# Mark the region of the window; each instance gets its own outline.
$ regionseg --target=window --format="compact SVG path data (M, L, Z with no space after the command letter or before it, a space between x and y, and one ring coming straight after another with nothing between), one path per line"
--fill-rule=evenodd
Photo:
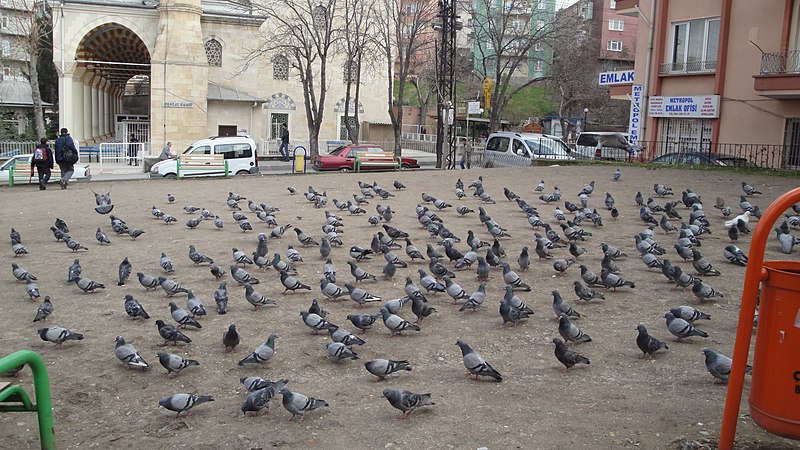
M537 9L542 10L546 9L546 5L545 0L539 0L537 3Z
M623 31L624 29L624 21L619 19L610 19L608 22L608 29L612 31Z
M545 27L545 23L544 20L537 20L536 31L541 30Z
M509 137L496 137L498 136L490 138L486 145L485 150L499 152L506 152L509 144Z
M408 16L414 15L418 10L418 5L415 3L407 3L405 7L405 14Z
M321 30L327 29L327 10L323 5L319 5L315 7L312 13L312 18L314 27Z
M288 120L289 116L287 113L272 113L270 123L270 139L279 139L281 134L281 124L288 124Z
M248 158L252 157L253 151L249 143L240 143L238 144L227 144L217 145L215 148L215 154L222 154L224 159Z
M784 154L784 166L796 168L800 166L800 118L790 118L792 117L786 119L785 133L784 143L786 150Z
M205 42L205 49L209 66L218 67L222 67L222 45L217 39L212 38Z
M272 62L273 64L273 79L278 80L288 80L289 62L287 57L279 54L274 57Z
M1 16L0 17L0 28L1 28L5 29L9 27L9 20L8 16L4 15L3 15Z
M542 72L543 70L543 64L541 60L537 60L534 62L533 69L534 71L538 72Z
M663 140L666 141L668 151L673 152L709 152L711 147L712 119L694 119L672 118L664 118L659 120L659 136L663 136Z
M610 40L607 43L607 50L610 51L621 52L622 50L623 45L622 41Z
M3 66L3 76L6 77L11 76L11 70L10 66Z
M582 15L584 20L591 20L593 17L593 4L591 1L587 1L583 3L582 10Z
M3 40L2 43L2 55L5 56L10 56L11 52L11 48L10 43L8 40Z
M536 42L535 44L534 42L533 50L536 51L542 51L543 49L543 44L540 42Z
M187 153L194 155L210 155L211 153L211 147L206 145L207 146L202 146L192 149Z
M616 0L610 0L609 5L609 9L614 10L616 10Z
M673 24L673 34L671 63L668 68L668 72L711 72L716 70L716 65L719 36L719 17L710 19L700 19Z
M343 68L343 83L348 83L352 84L357 82L358 74L358 69L356 61L346 61L343 65L342 70Z

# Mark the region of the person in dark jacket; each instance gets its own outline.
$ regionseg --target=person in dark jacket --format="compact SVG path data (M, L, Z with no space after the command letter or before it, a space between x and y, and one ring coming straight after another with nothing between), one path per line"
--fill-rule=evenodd
M78 156L78 151L69 133L67 128L61 128L60 135L57 139L55 145L55 162L59 165L61 173L61 182L60 180L61 189L67 189L68 183L70 178L74 172L74 162L71 162L65 159L65 152L68 150Z
M31 176L33 176L33 169L36 168L38 174L39 186L39 190L46 190L46 185L51 177L51 171L54 166L54 161L53 153L48 144L48 139L44 137L40 139L40 144L37 145L32 158L31 167Z
M288 128L285 122L281 126L281 132L280 137L281 141L279 149L282 159L282 161L289 161L289 154L288 150L289 142L289 137L290 137Z

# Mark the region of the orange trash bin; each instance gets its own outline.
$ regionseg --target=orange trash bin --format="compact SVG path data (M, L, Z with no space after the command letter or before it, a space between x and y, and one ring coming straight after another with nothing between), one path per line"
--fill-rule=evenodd
M794 439L800 439L800 262L790 261L765 261L763 265L759 316L753 361L753 371L749 396L750 415L757 424L771 433Z

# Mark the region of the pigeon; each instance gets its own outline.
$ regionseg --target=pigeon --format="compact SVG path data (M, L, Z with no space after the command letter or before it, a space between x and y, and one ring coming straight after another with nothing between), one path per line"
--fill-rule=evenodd
M171 259L163 252L162 251L159 264L166 273L173 273L176 271L174 271Z
M406 188L406 186L402 183L399 181L395 180L394 182L393 180L393 187L397 190L401 190Z
M89 292L93 292L97 289L105 289L105 285L87 278L76 277L75 284L85 293Z
M300 315L303 319L304 324L312 330L312 334L315 334L319 331L323 330L327 330L333 325L326 320L322 317L314 313L310 313L306 311L301 311Z
M651 357L656 352L662 349L667 349L669 348L666 343L659 340L649 335L647 329L643 324L639 324L637 327L638 334L636 340L637 346L643 353L642 357Z
M260 306L273 305L278 305L275 301L271 299L259 292L254 289L250 283L244 283L245 291L245 295L246 299L254 308L256 311Z
M563 314L567 315L568 317L579 318L582 316L570 306L567 302L563 300L558 290L554 290L550 293L552 293L553 297L552 307L555 315L558 319Z
M237 330L235 325L231 324L228 328L223 334L222 342L225 347L226 352L235 350L235 348L240 342L240 337Z
M32 301L36 301L40 296L40 292L39 289L38 284L30 280L29 280L26 285L26 292Z
M299 289L311 290L311 287L307 285L302 283L294 277L290 275L285 271L280 271L280 278L281 282L285 289L283 293L290 291L294 292Z
M260 281L256 278L250 275L246 270L239 267L235 265L230 265L230 272L233 279L242 285L247 284L259 284Z
M232 254L233 260L236 265L241 264L244 266L253 264L253 261L247 256L245 252L241 251L238 248L234 247L232 249Z
M125 286L126 282L130 275L132 270L132 266L127 256L126 256L120 264L118 268L118 275L119 279L117 285L120 286Z
M433 257L429 261L428 267L436 278L441 278L445 276L452 278L456 275L448 269L443 264L439 262L438 258Z
M289 245L286 251L286 253L287 259L293 262L303 262L303 259L300 253L291 245Z
M72 250L73 252L77 252L79 250L88 250L88 248L79 243L79 242L72 239L67 239L65 242L66 246ZM15 249L15 253L16 255L16 251Z
M128 368L137 368L143 370L143 371L148 369L149 365L141 356L133 345L126 342L122 336L117 336L115 339L115 348L114 352L116 357Z
M399 267L405 268L409 267L407 263L399 259L399 258L394 251L390 250L388 246L381 244L380 250L383 254L385 260Z
M55 227L64 233L69 233L69 229L68 226L65 221L60 218L56 218L55 221Z
M33 320L35 322L46 320L52 313L54 308L49 296L45 296L43 303L38 306L37 312Z
M249 392L254 392L268 387L276 384L269 380L264 379L256 376L251 376L247 377L244 376L240 377L240 382L245 388Z
M188 293L188 289L184 288L178 283L173 280L162 277L158 277L158 282L161 287L165 292L167 297L174 295L178 293Z
M169 410L177 413L177 418L181 413L190 411L194 406L215 400L212 396L199 396L192 394L181 393L162 398L159 401L159 405Z
M476 291L471 294L470 295L465 303L460 307L459 312L462 312L470 309L474 312L475 311L482 306L485 301L486 297L485 289L486 285L485 282L481 282L478 287Z
M723 381L728 382L732 368L732 359L722 354L708 348L703 348L702 351L705 357L705 365L707 370L713 377ZM745 372L749 375L752 371L752 367L748 365Z
M670 309L670 311L676 318L680 318L690 323L692 323L698 320L710 320L711 316L694 308L689 306L684 305Z
M197 366L201 364L198 361L190 359L185 359L180 356L174 354L163 352L157 352L156 354L160 363L168 372L168 374L177 373L190 366Z
M747 196L756 195L760 195L763 193L761 192L760 192L755 188L751 185L746 182L747 181L742 181L742 188L745 193Z
M445 286L446 286L445 291L453 300L453 304L457 304L458 300L465 299L469 298L469 294L459 285L453 282L448 276L444 276Z
M47 328L40 328L36 330L42 340L55 343L60 347L66 340L83 340L84 338L83 334L73 332L68 329L60 327L51 327Z
M386 307L381 307L380 310L384 324L389 330L392 337L396 334L401 334L402 332L408 330L419 331L422 329L417 325L409 322L394 314L390 313Z
M569 259L558 259L554 260L553 265L554 270L557 272L556 275L562 275L571 265L575 263L574 257Z
M479 353L470 347L467 343L460 339L455 342L461 350L464 365L468 371L468 375L472 375L476 381L479 376L484 376L489 377L498 382L502 382L502 375L487 362L485 360Z
M141 285L147 290L153 289L154 290L159 286L159 282L157 278L145 274L141 272L137 272L137 277Z
M365 344L366 342L362 339L352 334L350 331L332 324L329 325L328 331L330 335L333 342L341 343L346 346L358 345L360 346ZM332 349L327 349L330 351Z
M303 421L305 412L329 406L329 404L324 400L313 398L300 393L292 392L287 388L284 387L280 392L282 395L282 403L285 409L293 414L290 420L294 420L295 417L299 417L298 421Z
M38 280L38 278L26 270L26 269L19 266L15 263L12 263L12 273L15 278L19 281L25 282L33 280Z
M169 302L170 309L172 318L183 328L187 326L192 326L201 329L202 325L198 322L185 310L179 307L173 302Z
M351 274L355 279L355 283L363 280L376 281L377 277L367 272L359 267L355 262L351 261L347 261L348 266L349 264Z
M217 311L219 315L223 315L227 313L227 305L229 297L226 285L227 284L224 280L215 291L214 294L214 299L217 307Z
M678 340L693 336L698 336L706 338L709 336L707 333L695 328L691 323L681 318L676 318L670 311L663 316L666 318L666 324L668 329Z
M186 336L173 326L165 323L164 321L159 319L156 323L160 336L164 339L164 346L168 342L172 342L177 345L178 342L192 343L192 340Z
M289 380L285 379L272 383L257 377L242 377L243 384L247 383L251 379L256 379L256 381L250 381L250 386L255 386L258 388L248 389L251 393L247 396L241 407L243 414L247 415L248 412L254 412L257 416L262 410L266 409L268 415L270 410L269 403L280 391L286 387Z
M531 291L531 288L528 284L524 283L517 273L512 270L511 269L508 263L503 263L503 278L506 284L510 285L514 290Z
M68 234L62 231L55 227L50 227L50 231L51 230L56 241L62 240L62 241L66 242L70 237ZM19 244L20 248L22 246L21 241L12 238L12 246L14 243Z
M320 279L320 290L323 295L329 299L334 300L340 297L344 296L347 291L324 278Z
M585 364L589 365L590 363L589 359L579 354L568 347L562 340L555 336L552 341L555 345L554 353L559 362L563 364L567 370L576 365L577 364Z
M132 320L140 317L146 320L150 318L150 317L147 313L143 307L134 297L127 293L124 298L124 308L127 315L131 317Z
M364 332L372 328L375 321L379 318L381 318L381 314L349 314L346 319L351 322L354 326Z
M601 276L602 284L608 289L612 289L616 290L617 287L627 286L635 289L635 282L626 280L619 276L613 273L609 272L609 269L603 268L601 272Z
M417 321L414 323L419 323L426 317L430 315L436 311L436 309L427 305L424 301L418 298L412 298L412 311L417 318Z
M413 369L407 360L374 359L369 361L365 362L364 366L368 372L376 376L381 382L389 375L395 372L401 371L410 371Z
M431 393L421 394L417 394L406 390L387 388L383 390L382 396L386 398L393 407L404 413L398 418L405 419L416 409L423 406L431 406L436 404L431 399Z
M326 349L328 354L328 357L332 359L337 362L341 361L345 359L349 359L354 360L359 358L356 353L347 347L344 343L338 342L331 342L326 345Z
M694 279L692 288L692 292L701 302L704 300L709 300L718 297L722 298L725 296L723 294L717 291L709 285L698 279Z
M214 264L214 260L203 254L198 252L193 245L189 245L189 258L195 265L207 263L210 264Z
M256 348L250 355L238 362L238 366L243 366L246 364L263 364L269 361L274 355L275 340L278 336L274 333L269 335L267 340Z
M598 299L605 300L603 293L598 292L591 288L584 285L579 281L574 281L574 290L576 294L580 300L589 301L594 299Z
M559 333L565 341L576 342L574 343L590 342L593 340L585 333L569 321L567 315L562 313L559 318L559 324L558 329Z
M102 245L103 244L110 244L111 242L106 235L100 230L99 226L96 230L95 236L97 241Z
M371 259L370 255L374 252L370 249L364 249L358 246L352 246L349 250L349 254L352 259L358 260Z
M169 204L174 203L175 199L175 196L173 194L167 193L167 199Z

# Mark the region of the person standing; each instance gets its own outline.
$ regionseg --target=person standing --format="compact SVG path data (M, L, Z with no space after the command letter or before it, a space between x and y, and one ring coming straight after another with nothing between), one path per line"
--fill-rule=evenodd
M55 145L55 162L59 165L61 173L61 179L60 183L61 189L67 189L69 180L74 172L74 165L78 160L78 151L69 133L67 128L61 128L60 135L57 139Z
M466 168L471 169L472 150L472 146L468 138L465 138L463 142L462 152L461 157L460 166L462 170Z
M281 141L279 149L281 156L283 162L289 161L289 155L288 151L289 141L289 132L286 123L282 123L281 126L281 132L280 137Z
M31 177L35 166L38 174L39 186L39 190L46 190L46 185L51 177L51 170L53 167L53 152L49 147L47 138L40 138L40 142L36 147L32 158L31 171Z
M162 151L159 157L159 161L162 161L176 157L176 154L171 150L172 144L171 142L167 142Z
M135 134L131 133L130 135L128 149L128 165L138 165L138 145L139 141Z

